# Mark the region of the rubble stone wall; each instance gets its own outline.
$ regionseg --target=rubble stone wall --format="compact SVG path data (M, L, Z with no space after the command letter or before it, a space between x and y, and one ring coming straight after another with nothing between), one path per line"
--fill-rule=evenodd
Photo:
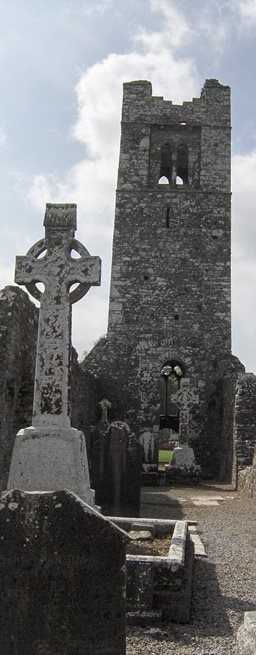
M236 390L235 406L234 411L235 416L234 423L234 435L236 443L237 460L238 470L240 470L252 465L253 457L256 450L256 376L252 373L242 373L238 375Z
M9 470L15 436L17 431L31 423L33 396L33 388L38 319L38 310L25 292L18 287L7 286L0 293L0 426L0 489L5 489Z

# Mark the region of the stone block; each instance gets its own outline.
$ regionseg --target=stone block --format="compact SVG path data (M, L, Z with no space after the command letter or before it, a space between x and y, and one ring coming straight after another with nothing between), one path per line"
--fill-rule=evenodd
M128 536L122 531L72 493L66 490L52 493L32 493L13 490L2 497L0 503L0 574L1 578L0 611L1 652L5 655L89 655L125 655L125 550Z
M237 636L237 655L255 655L256 651L256 612L245 612L243 625L239 628Z
M15 488L30 491L55 491L67 488L74 492L90 505L94 505L94 492L90 487L90 483L85 440L83 433L73 428L36 428L30 427L19 431L16 437L8 482L8 491Z

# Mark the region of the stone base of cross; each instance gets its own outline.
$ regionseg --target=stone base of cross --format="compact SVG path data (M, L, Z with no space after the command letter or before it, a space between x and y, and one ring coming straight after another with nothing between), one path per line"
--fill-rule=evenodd
M90 480L85 439L84 434L76 429L72 428L34 428L33 426L20 430L17 434L14 446L7 488L8 490L17 489L28 491L57 491L68 489L74 492L89 505L95 505L95 495L94 490L90 488Z
M86 294L91 285L100 285L100 269L101 263L99 257L91 257L88 252L74 237L76 226L76 205L57 205L47 204L44 223L45 227L45 238L36 243L28 252L25 257L17 257L15 281L26 286L28 290L40 303L32 426L19 431L16 436L7 489L15 488L30 491L49 491L67 488L76 493L89 504L94 504L94 492L90 489L90 485L85 438L81 432L71 427L69 401L71 353L71 305ZM37 282L44 283L44 292L38 291ZM73 250L78 254L73 257ZM76 283L76 288L71 290Z

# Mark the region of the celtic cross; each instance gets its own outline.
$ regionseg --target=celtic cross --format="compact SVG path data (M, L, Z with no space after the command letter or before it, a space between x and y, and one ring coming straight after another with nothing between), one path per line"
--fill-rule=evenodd
M27 290L40 302L39 321L33 411L32 427L58 427L66 428L70 426L69 409L69 384L71 340L71 304L77 301L84 296L92 285L100 285L100 271L101 263L99 257L92 257L83 245L74 238L76 227L76 204L47 204L44 221L45 231L45 238L39 241L31 247L26 256L20 256L16 258L15 282L26 286ZM36 285L43 282L44 290L42 293ZM78 282L78 287L71 291L71 286ZM73 250L78 254L76 258L72 257Z

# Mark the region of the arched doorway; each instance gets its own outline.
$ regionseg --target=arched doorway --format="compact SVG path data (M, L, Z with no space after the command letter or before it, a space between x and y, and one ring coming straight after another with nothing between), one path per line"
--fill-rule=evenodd
M165 428L170 428L179 433L179 407L175 401L174 397L180 387L180 383L184 373L180 363L176 359L168 362L162 367L161 372L160 402L160 429Z

